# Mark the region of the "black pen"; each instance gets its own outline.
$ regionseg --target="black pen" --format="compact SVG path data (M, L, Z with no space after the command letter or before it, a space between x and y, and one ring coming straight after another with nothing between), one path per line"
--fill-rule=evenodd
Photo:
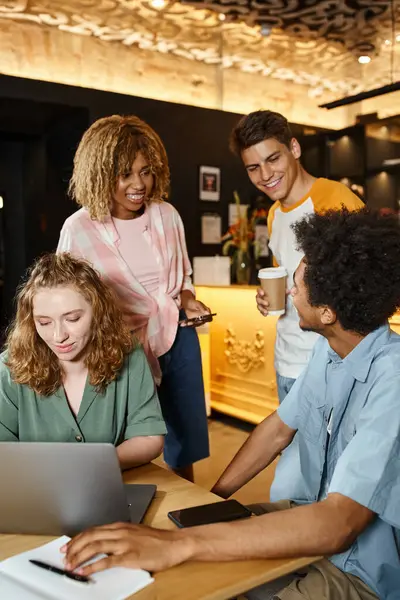
M90 583L91 581L89 577L77 574L49 564L42 561L33 559L29 559L29 562L39 567L54 573L61 575L78 582L85 583Z

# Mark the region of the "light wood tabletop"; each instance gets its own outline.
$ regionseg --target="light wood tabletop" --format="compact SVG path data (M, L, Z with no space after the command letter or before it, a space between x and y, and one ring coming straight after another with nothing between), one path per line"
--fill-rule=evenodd
M154 583L130 598L138 600L227 600L263 583L268 582L318 560L319 557L309 558L266 560L257 560L223 563L201 563L189 562L156 574ZM172 510L203 504L220 501L218 496L175 475L169 471L152 464L128 471L124 475L124 482L129 483L149 483L158 485L156 495L145 517L145 524L160 528L172 529L176 526L168 519L167 513ZM46 536L0 534L0 561L14 555L46 543L55 538Z

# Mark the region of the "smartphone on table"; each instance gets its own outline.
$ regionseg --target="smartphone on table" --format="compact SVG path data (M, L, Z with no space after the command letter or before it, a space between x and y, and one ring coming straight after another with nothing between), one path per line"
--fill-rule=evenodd
M214 523L231 521L250 517L252 514L250 510L232 498L231 500L223 501L169 512L168 516L179 528L189 527Z

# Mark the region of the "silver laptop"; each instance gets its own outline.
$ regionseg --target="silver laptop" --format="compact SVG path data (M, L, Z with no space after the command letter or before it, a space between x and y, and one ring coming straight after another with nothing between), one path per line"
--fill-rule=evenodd
M113 445L96 443L78 444L70 443L0 442L0 533L10 533L56 535L73 535L89 527L121 521L139 523L142 519L156 491L156 485L124 485L119 466L116 450Z

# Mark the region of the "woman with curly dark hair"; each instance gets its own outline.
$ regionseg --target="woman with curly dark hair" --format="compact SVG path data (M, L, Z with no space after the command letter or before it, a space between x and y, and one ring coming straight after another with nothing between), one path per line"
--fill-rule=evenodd
M28 273L28 278L18 291L16 315L7 337L6 352L0 357L0 441L106 442L116 445L121 468L129 468L149 462L161 453L166 429L162 416L152 375L143 351L134 341L118 307L113 293L89 264L64 253L44 255Z
M167 202L169 183L169 168L165 149L159 137L152 128L137 117L115 115L96 121L85 133L76 152L73 175L70 184L70 194L82 208L66 220L62 230L58 249L87 259L99 270L102 276L115 290L126 321L143 345L159 389L160 402L168 431L165 443L164 457L168 465L180 475L193 480L193 463L209 456L208 432L199 343L196 332L191 328L178 326L186 318L209 315L209 309L196 299L191 280L191 266L187 253L183 223L176 209Z

